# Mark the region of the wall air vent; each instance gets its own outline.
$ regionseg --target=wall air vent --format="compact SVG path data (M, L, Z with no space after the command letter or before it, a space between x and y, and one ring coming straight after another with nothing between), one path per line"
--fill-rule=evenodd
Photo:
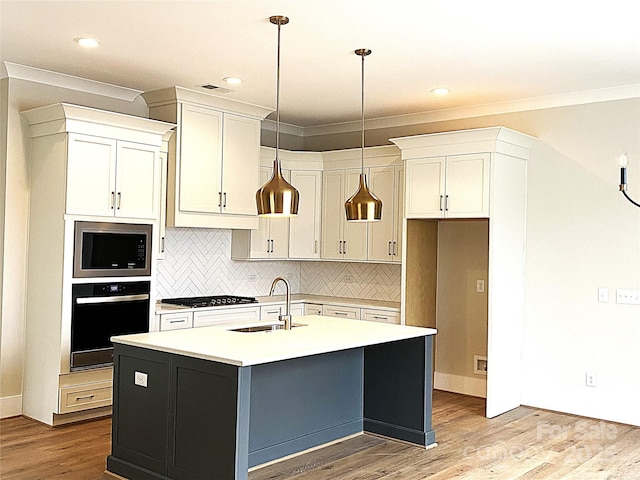
M209 84L200 85L199 87L210 91L213 92L221 94L227 94L231 92L232 92L232 90L227 88L208 83Z

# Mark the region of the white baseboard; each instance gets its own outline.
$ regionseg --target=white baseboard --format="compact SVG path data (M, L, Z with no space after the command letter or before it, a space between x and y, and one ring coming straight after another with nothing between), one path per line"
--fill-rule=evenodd
M434 389L441 390L473 396L477 397L486 398L486 378L476 378L438 372L436 371L434 375Z
M17 396L4 397L0 397L0 419L5 418L11 417L18 416L22 414L22 395L15 395Z

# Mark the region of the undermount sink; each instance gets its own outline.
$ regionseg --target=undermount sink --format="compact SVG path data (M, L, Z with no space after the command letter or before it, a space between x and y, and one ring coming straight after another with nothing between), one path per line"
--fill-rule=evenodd
M284 330L284 325L278 324L270 324L268 325L263 325L247 327L244 327L229 329L231 331L245 333L265 332L269 332L277 330ZM293 328L304 326L307 326L304 324L293 324L292 327Z

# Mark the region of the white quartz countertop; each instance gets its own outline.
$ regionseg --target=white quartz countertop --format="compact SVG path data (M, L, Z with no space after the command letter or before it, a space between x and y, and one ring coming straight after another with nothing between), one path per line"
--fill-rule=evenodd
M263 332L237 332L226 329L248 326L240 325L220 327L216 326L160 332L154 332L112 337L112 342L166 352L239 366L248 366L331 352L436 334L435 329L362 321L358 321L321 316L296 317L294 324L304 324L289 330L278 330ZM260 326L273 322L260 322Z
M323 296L303 294L293 294L291 297L291 303L306 303L327 304L341 306L348 306L368 308L379 308L400 311L400 303L398 302L364 299ZM258 306L266 306L285 302L285 295L275 295L273 296L261 296L255 297L258 303L246 304L230 305L226 308L248 308ZM155 314L171 313L178 311L193 310L218 309L225 308L224 306L194 308L167 304L162 304L159 300L155 307Z

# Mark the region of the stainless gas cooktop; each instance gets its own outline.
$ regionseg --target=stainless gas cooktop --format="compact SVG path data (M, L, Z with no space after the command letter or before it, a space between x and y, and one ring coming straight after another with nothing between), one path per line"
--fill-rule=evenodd
M227 295L221 295L217 296L188 297L170 298L162 299L162 303L192 307L204 307L221 306L257 303L256 299L252 297L247 297Z

